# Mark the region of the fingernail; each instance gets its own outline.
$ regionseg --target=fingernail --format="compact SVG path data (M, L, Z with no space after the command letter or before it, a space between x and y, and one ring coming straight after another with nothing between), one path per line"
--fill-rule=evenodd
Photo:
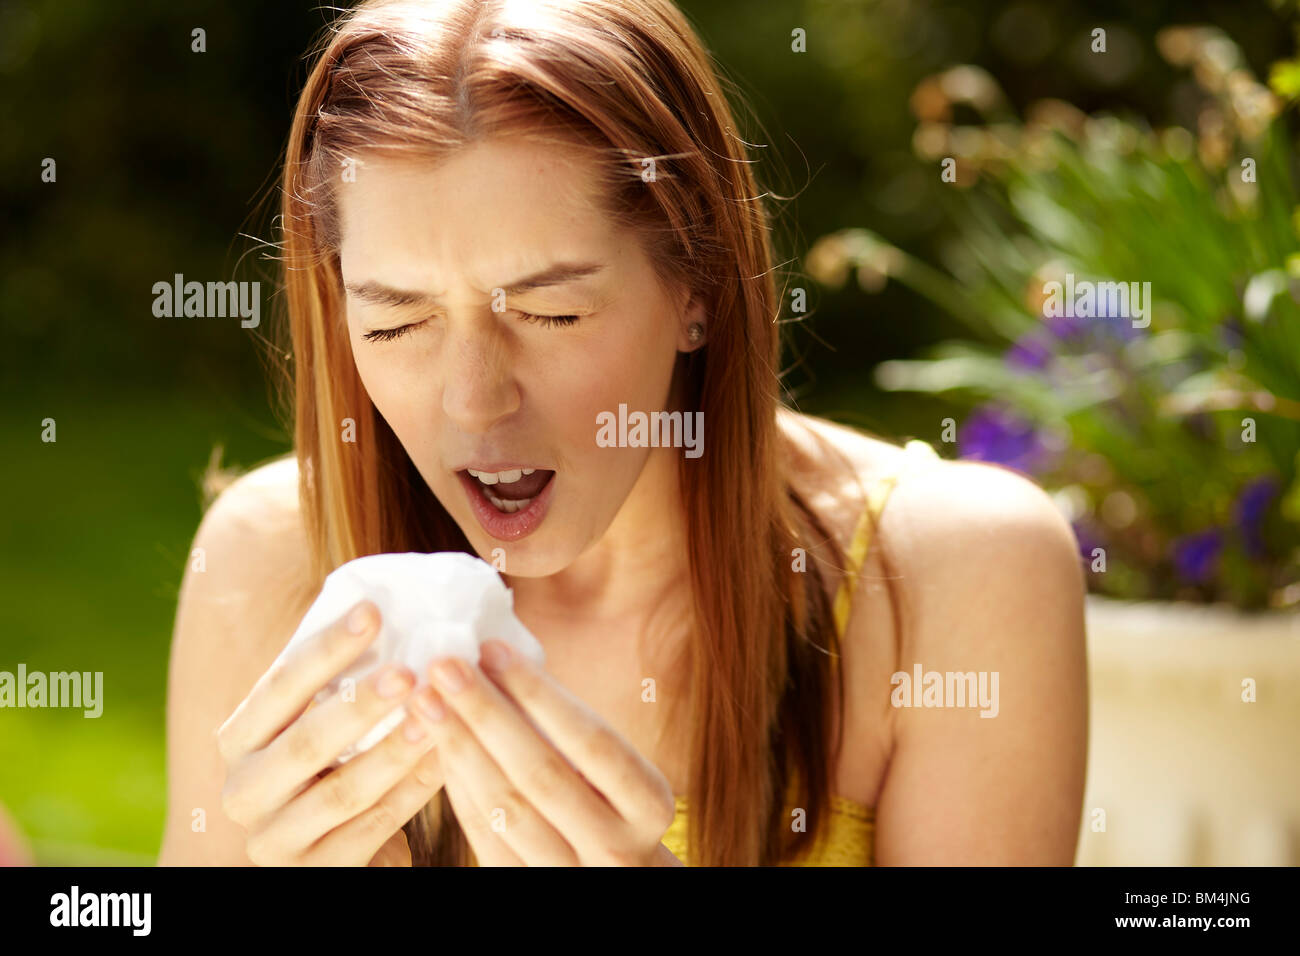
M415 743L425 738L427 732L423 724L416 718L412 716L407 719L404 724L404 737L408 742Z
M448 659L434 664L433 671L434 677L444 689L451 693L459 692L468 686L468 679L461 669L461 662L457 659Z
M348 627L351 632L356 634L360 634L365 632L369 626L371 619L368 606L363 603L354 608L348 619Z
M437 694L432 688L426 688L416 696L415 701L420 710L432 721L441 721L445 715L446 711Z
M482 664L492 670L500 671L506 669L509 665L512 657L511 650L503 641L493 640L483 644L480 649L481 659Z
M397 696L405 691L409 685L407 676L400 669L393 669L384 674L378 682L377 689L379 696L389 698Z

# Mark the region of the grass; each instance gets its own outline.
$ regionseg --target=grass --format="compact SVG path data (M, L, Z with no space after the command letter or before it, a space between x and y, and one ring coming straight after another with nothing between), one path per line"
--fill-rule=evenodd
M225 462L255 463L288 447L264 404L242 409L227 397L199 398L144 393L79 396L61 393L11 401L0 431L11 458L5 476L11 509L0 533L8 619L0 640L0 670L14 672L21 661L29 671L103 671L103 714L95 719L71 709L0 709L0 797L43 865L152 863L158 851L165 811L165 711L167 664L177 593L201 509L197 482L215 443L226 446ZM55 418L57 442L41 442L42 419Z

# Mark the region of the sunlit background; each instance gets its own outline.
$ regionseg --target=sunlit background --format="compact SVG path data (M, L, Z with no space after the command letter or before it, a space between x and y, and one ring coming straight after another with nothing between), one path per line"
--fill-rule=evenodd
M764 187L779 195L776 246L794 287L807 289L810 314L790 313L789 389L800 407L889 437L920 436L947 458L982 458L1024 471L1050 491L1074 524L1093 595L1136 603L1094 616L1094 736L1080 862L1294 862L1299 859L1300 489L1300 248L1293 102L1300 91L1294 8L1290 2L998 2L687 0L681 4L753 110L741 122ZM178 588L203 504L197 479L216 450L223 464L247 467L290 447L263 368L271 325L282 322L268 250L275 179L309 44L331 14L313 3L10 1L0 7L0 321L4 334L4 608L0 671L104 671L105 713L95 721L63 709L0 709L0 854L41 863L152 863L158 850L165 806L164 711L167 658ZM245 330L237 318L154 318L152 286L179 273L192 280L262 280L262 326ZM1152 284L1151 325L1046 316L1044 285L1067 275ZM192 52L193 29L205 30L206 51ZM1256 681L1257 701L1242 701L1244 679ZM56 420L57 441L42 441L45 419ZM795 29L806 31L806 53L791 49ZM1190 618L1164 615L1175 600Z

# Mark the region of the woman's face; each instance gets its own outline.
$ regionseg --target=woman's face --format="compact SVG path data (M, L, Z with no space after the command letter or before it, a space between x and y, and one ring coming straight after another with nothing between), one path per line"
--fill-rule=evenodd
M666 410L677 352L690 348L685 327L700 314L662 288L635 237L615 228L592 202L592 172L578 154L516 140L495 139L476 143L436 167L364 156L338 188L342 229L340 257L347 298L348 335L357 370L371 400L404 446L426 482L481 556L490 560L503 548L507 573L537 577L562 571L602 537L631 496L642 513L662 516L672 468L661 465L682 450L600 446L597 442L599 413ZM660 467L645 467L653 452Z

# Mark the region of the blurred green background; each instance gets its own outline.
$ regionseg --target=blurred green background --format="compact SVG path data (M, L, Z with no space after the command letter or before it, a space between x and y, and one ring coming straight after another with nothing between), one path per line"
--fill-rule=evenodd
M297 92L308 70L303 54L331 13L310 3L9 1L0 6L0 326L3 330L5 498L2 583L8 620L0 640L0 669L104 671L106 705L96 721L59 709L0 711L0 798L43 863L152 863L158 849L165 806L164 711L168 651L177 591L201 509L198 479L217 445L226 464L248 466L289 448L261 360L267 332L284 318L274 309L273 271L257 240L272 237L268 205ZM795 199L778 211L777 258L799 261L818 237L845 227L865 227L920 258L933 261L950 231L936 198L939 176L913 153L911 95L920 80L955 63L976 63L994 75L1017 111L1043 96L1062 98L1085 110L1131 110L1157 123L1195 124L1191 81L1159 58L1152 39L1168 23L1215 23L1234 38L1258 75L1292 49L1287 20L1263 2L1157 2L919 2L915 0L686 0L682 4L725 71L748 98L758 123L742 122L744 139L765 144L757 171L763 187ZM830 293L807 281L814 312L792 335L790 385L803 409L891 435L930 434L943 406L934 397L882 392L871 383L871 367L963 334L960 325L896 283L870 297L852 283ZM263 324L244 330L237 319L155 319L153 284L179 273L197 280L263 279ZM1097 24L1107 27L1114 53L1103 72L1077 51ZM791 53L790 34L798 26L808 31L808 53ZM57 181L41 182L41 163L49 156L57 161ZM191 29L206 30L206 53L191 53ZM40 441L45 418L57 420L57 443Z

